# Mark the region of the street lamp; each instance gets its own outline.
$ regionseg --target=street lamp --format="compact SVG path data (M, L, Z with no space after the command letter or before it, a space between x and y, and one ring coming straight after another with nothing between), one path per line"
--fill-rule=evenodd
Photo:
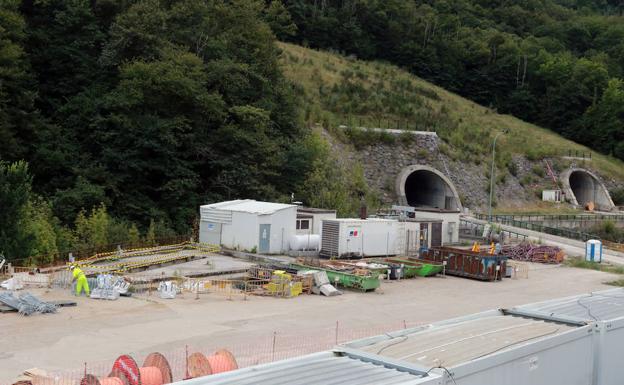
M488 223L492 223L492 205L494 185L495 162L495 150L496 142L499 136L503 134L507 134L509 132L508 129L504 129L503 131L498 133L495 137L493 142L492 151L492 159L491 172L490 179L491 177L490 186L489 208L488 219Z

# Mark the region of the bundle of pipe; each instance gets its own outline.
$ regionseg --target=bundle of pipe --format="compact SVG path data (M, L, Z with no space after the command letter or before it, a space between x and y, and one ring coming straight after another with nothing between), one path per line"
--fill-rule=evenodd
M194 378L230 371L238 369L238 365L233 355L228 350L222 349L210 356L206 356L199 352L191 354L188 358L187 370L188 378Z
M88 374L81 380L80 385L162 385L171 383L173 379L170 366L166 358L161 353L151 353L145 360L142 367L139 367L134 359L128 355L122 355L115 360L113 367L108 377L99 378L93 375Z
M531 262L557 264L563 261L565 255L562 249L554 246L534 245L527 242L523 242L515 246L505 246L502 250L502 254L507 256L511 259L520 261Z

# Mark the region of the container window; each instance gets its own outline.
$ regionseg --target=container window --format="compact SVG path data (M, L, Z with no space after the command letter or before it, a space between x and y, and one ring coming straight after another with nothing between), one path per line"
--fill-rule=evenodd
M306 219L307 220L297 220L296 229L299 230L306 230L310 228L310 221Z

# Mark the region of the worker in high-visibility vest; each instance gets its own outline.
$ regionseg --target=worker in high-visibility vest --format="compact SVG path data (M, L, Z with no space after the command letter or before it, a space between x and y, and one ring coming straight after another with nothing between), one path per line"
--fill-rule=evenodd
M84 289L86 296L89 297L90 295L90 291L88 283L86 276L83 271L79 268L73 265L69 266L73 276L76 281L76 296L80 296L83 289Z

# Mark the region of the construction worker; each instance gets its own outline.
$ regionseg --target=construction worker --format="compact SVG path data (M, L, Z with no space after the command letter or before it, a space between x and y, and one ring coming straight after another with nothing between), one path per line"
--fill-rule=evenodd
M86 296L89 297L90 295L90 291L88 283L86 276L83 271L79 268L71 264L70 269L71 273L72 271L73 278L76 282L76 296L80 296L83 289L84 289Z

